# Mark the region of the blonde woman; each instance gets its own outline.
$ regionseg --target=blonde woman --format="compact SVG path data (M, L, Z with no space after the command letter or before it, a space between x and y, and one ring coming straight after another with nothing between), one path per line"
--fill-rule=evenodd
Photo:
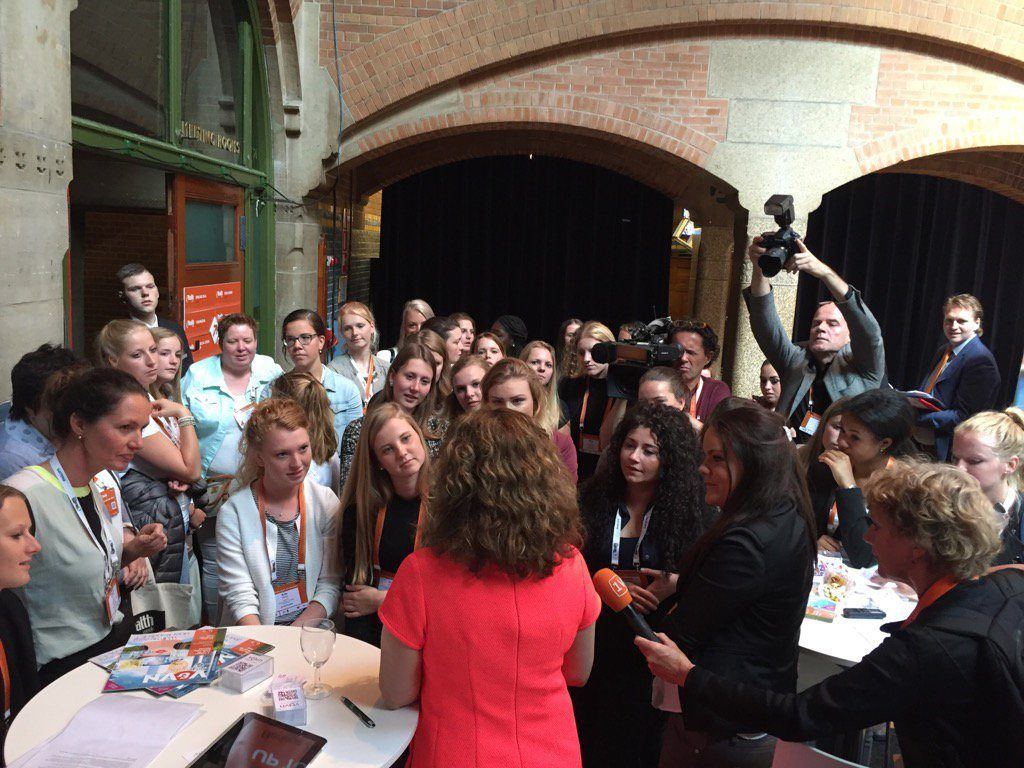
M978 481L984 494L992 505L1002 526L1002 549L996 560L996 564L1024 564L1024 544L1021 533L1022 501L1022 460L1024 456L1024 411L1011 406L1002 412L990 411L975 414L957 426L954 432L952 444L952 463Z
M577 450L580 480L585 480L593 474L603 447L609 442L614 426L613 414L614 400L608 396L607 386L608 364L596 363L590 352L597 343L615 341L615 337L608 327L597 321L589 321L580 328L576 352L582 376L562 380L559 393L567 405L570 425L570 433Z
M543 414L541 418L545 424L550 424L553 420L557 428L569 435L567 408L566 403L558 396L558 388L559 378L555 352L554 348L546 342L538 340L527 343L520 355L520 359L526 362L534 371L538 377L546 395L546 402L542 408Z
M444 415L451 421L480 407L483 401L481 386L482 381L491 366L487 361L476 355L469 354L460 358L458 362L452 367L452 392L445 400L443 410Z
M337 607L340 592L336 542L339 506L337 496L328 488L314 482L308 472L312 459L308 420L302 408L293 400L273 397L256 405L247 423L242 448L243 456L237 479L239 487L222 506L217 517L219 587L223 625L300 625L304 620L328 618Z
M383 389L389 364L384 358L374 352L377 336L375 317L369 307L362 303L353 301L343 304L339 312L341 331L346 346L327 366L355 384L360 394L364 413L367 404L372 396Z
M401 563L414 549L429 482L429 455L422 431L414 418L395 403L385 403L370 412L366 419L362 437L356 450L353 467L342 496L342 555L345 589L342 601L345 618L345 633L380 647L381 624L376 614Z
M381 357L388 363L393 363L399 350L404 344L407 337L419 331L424 322L433 317L435 313L427 302L421 299L412 299L403 306L401 325L398 340L395 346L380 353Z
M166 399L156 399L152 393L157 390L159 358L159 347L151 330L139 321L118 319L107 324L97 336L97 355L100 363L129 374L150 393L152 413L142 433L141 446L125 470L120 472L121 492L134 525L139 528L154 522L162 525L167 538L167 548L151 560L156 582L191 584L193 589L192 623L199 623L201 607L198 560L190 552L191 534L206 521L202 510L195 510L186 490L200 478L200 453L194 418L183 404Z
M577 480L576 451L570 437L557 429L557 421L549 417L548 423L544 422L544 407L548 399L539 379L527 364L516 358L504 358L491 367L481 383L483 402L491 407L506 407L526 414L546 433L550 435L573 482Z
M181 403L181 388L182 362L185 357L185 351L181 339L175 331L159 326L149 329L157 345L157 375L152 391L153 395L158 399L165 398L177 403Z
M310 373L293 370L276 379L270 386L270 396L288 398L297 402L306 414L309 421L308 432L310 441L311 461L309 476L319 484L332 489L336 494L340 493L340 459L337 453L338 441L334 426L334 414L324 386Z

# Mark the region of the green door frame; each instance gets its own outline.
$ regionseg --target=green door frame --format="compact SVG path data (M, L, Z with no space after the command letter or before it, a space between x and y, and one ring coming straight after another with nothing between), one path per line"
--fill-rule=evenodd
M84 118L72 117L72 139L74 145L118 156L170 172L183 172L239 186L245 190L246 239L245 260L245 311L261 322L258 337L260 352L273 355L275 344L275 275L274 232L275 202L273 182L273 143L269 105L269 84L263 47L257 36L259 32L256 0L233 0L238 19L239 63L241 92L235 96L241 103L239 123L240 164L216 160L181 144L181 0L162 0L164 5L166 65L165 75L168 97L166 108L166 141L136 134Z

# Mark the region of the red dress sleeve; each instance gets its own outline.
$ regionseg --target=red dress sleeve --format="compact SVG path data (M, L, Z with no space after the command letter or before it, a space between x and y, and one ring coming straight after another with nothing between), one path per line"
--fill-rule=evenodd
M403 560L385 598L378 611L378 616L382 623L395 638L411 649L419 651L424 647L426 631L426 611L420 560L424 556L414 553Z
M584 608L581 620L577 631L582 631L596 622L601 612L601 600L594 587L590 573L582 554L574 549L572 566L576 577L581 580L584 590Z

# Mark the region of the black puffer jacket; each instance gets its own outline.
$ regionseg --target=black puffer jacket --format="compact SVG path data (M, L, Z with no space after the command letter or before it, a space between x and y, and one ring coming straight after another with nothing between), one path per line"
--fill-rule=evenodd
M150 558L157 582L178 583L181 579L185 545L185 535L184 522L177 498L170 493L166 480L156 480L135 469L129 469L121 479L122 496L132 523L138 529L153 522L162 524L167 540L167 548Z

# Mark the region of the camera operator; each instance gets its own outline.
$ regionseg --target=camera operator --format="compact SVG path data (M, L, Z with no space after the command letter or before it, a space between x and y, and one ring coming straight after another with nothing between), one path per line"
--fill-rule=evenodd
M885 366L884 347L880 327L859 292L806 248L802 240L795 239L796 250L782 268L791 273L803 272L822 281L835 300L820 303L812 319L808 342L798 344L792 342L778 315L770 283L758 262L767 250L760 246L765 236L754 238L747 252L753 271L750 287L742 292L749 312L752 332L762 352L781 377L781 392L776 410L788 419L788 423L797 433L797 442L805 442L814 434L822 413L836 399L879 387L884 382Z
M673 365L686 391L683 408L695 429L700 432L703 422L719 402L731 396L731 390L726 383L702 374L717 358L720 348L718 336L708 323L692 320L680 320L673 323L669 331L668 341L679 347L682 353Z

